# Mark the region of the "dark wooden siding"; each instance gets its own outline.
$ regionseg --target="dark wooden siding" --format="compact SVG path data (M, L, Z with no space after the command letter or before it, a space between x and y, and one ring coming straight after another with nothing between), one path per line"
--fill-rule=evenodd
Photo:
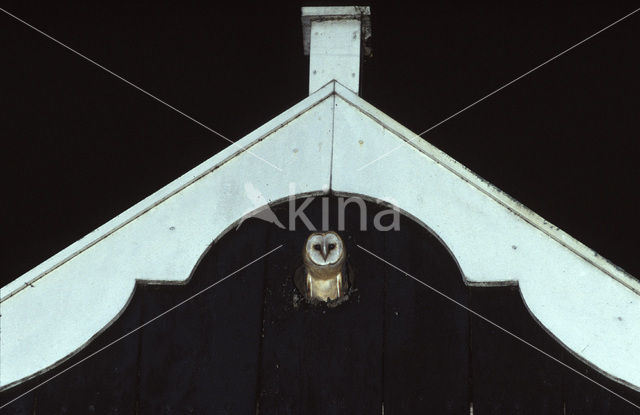
M355 270L357 291L347 302L335 308L297 303L291 276L300 263L301 247L309 232L299 221L296 231L286 231L256 219L247 221L216 243L202 260L189 283L183 286L138 286L130 305L119 319L82 352L55 369L2 394L0 402L7 402L57 373L57 378L19 399L0 412L15 414L312 414L380 414L384 403L384 414L468 414L472 402L475 414L638 414L635 408L483 321L356 247L358 243L460 302L640 405L640 394L604 378L564 350L528 315L516 287L466 288L453 258L432 234L403 216L399 232L378 232L372 229L372 217L381 207L368 203L368 231L359 230L359 207L349 204L345 231L341 233L348 246L349 260ZM63 371L119 337L279 245L285 246L264 260L254 264L70 370ZM321 203L318 198L305 211L315 225L321 226ZM336 199L330 199L332 228L336 229ZM286 224L288 205L280 205L276 210Z

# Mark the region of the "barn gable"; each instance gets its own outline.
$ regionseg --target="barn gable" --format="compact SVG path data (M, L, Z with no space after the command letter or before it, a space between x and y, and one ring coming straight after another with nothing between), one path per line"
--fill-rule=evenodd
M209 246L249 214L286 198L327 193L355 195L392 204L440 238L457 262L467 285L518 285L529 311L545 329L574 354L603 373L640 391L640 283L636 280L444 154L360 98L357 93L336 81L330 81L298 104L191 171L6 286L1 290L0 389L8 388L50 368L78 352L118 317L132 297L136 283L185 284Z

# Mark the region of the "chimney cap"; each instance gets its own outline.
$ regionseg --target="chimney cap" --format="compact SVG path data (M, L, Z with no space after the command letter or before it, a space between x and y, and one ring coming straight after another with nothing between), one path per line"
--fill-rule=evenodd
M371 36L370 6L337 6L317 7L302 7L303 44L305 56L310 54L310 42L311 22L325 20L348 20L353 19L361 21L362 39L364 47L364 56L370 56L371 52L370 48L366 47L367 41Z

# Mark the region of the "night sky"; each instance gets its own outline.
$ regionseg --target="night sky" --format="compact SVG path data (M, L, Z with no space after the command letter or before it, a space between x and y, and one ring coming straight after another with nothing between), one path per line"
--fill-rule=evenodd
M2 134L3 146L5 268L0 285L6 284L230 144L224 140L4 14L0 13ZM640 156L640 59L638 53L640 12L424 135L426 139L519 201L633 275L639 276L640 176L637 160ZM185 8L178 3L132 2L104 5L50 4L9 1L0 6L231 139L237 140L307 96L308 58L303 55L299 2L274 2L259 6L230 2L235 8L212 2ZM637 2L574 2L559 6L460 3L440 4L362 3L371 5L374 55L363 64L361 97L418 134L637 8Z

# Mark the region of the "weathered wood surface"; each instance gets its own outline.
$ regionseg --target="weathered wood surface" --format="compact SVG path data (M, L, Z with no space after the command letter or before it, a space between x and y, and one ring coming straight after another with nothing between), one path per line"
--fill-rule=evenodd
M562 387L562 374L564 369L557 363L488 323L478 318L471 318L471 343L473 394L474 414L563 414ZM540 326L532 320L525 307L516 287L496 287L487 289L471 289L470 309L480 310L484 316L508 330L515 335L554 356L561 356L562 348L546 334Z
M334 414L379 413L382 406L384 279L378 264L355 247L356 243L367 243L371 238L370 233L358 231L358 208L353 206L348 209L347 231L343 233L350 262L358 265L356 272L357 291L350 294L349 300L334 308L325 305L315 306L299 300L292 279L293 272L301 263L301 253L308 231L300 232L279 256L268 258L270 271L266 274L264 304L258 405L259 413L298 414ZM322 226L321 204L315 203L305 210L314 225ZM336 230L337 223L333 222L330 227ZM278 245L276 238L270 245Z
M298 221L296 231L286 231L259 220L249 220L216 243L201 261L189 283L183 286L138 286L129 306L118 320L85 349L59 367L0 395L0 403L6 402L62 371L128 332L279 245L285 245L268 258L245 269L9 405L0 414L201 414L300 414L381 413L384 402L384 414L468 414L472 402L475 414L632 414L640 411L478 318L414 280L358 249L356 243L378 254L430 286L441 291L639 405L640 394L611 381L567 353L529 316L516 288L467 288L453 259L436 238L413 221L403 218L400 232L377 232L372 229L372 216L382 208L368 203L368 231L359 231L359 213L356 204L347 209L346 231L342 232L356 277L357 291L339 307L313 306L297 300L291 277L301 262L300 251L309 231ZM313 223L321 227L321 202L319 198L305 210ZM287 204L275 209L283 223L287 224ZM330 227L336 229L335 202L332 198Z
M385 307L384 392L385 414L431 413L446 414L468 414L470 393L469 374L469 318L465 310L400 272L384 264L385 286ZM467 304L467 290L455 262L446 249L431 233L407 220L401 222L401 232L388 232L384 235L385 245L380 248L367 248L426 284L448 295L463 304Z
M255 407L253 399L256 393L256 375L261 327L261 307L263 288L263 276L266 271L265 262L258 262L204 292L207 287L232 273L250 261L264 254L268 230L262 223L250 229L251 237L240 240L222 240L211 253L202 259L190 282L187 286L147 288L143 314L146 321L168 309L177 303L176 299L184 300L197 293L203 292L142 330L139 370L139 397L138 408L140 414L224 414L251 413Z

